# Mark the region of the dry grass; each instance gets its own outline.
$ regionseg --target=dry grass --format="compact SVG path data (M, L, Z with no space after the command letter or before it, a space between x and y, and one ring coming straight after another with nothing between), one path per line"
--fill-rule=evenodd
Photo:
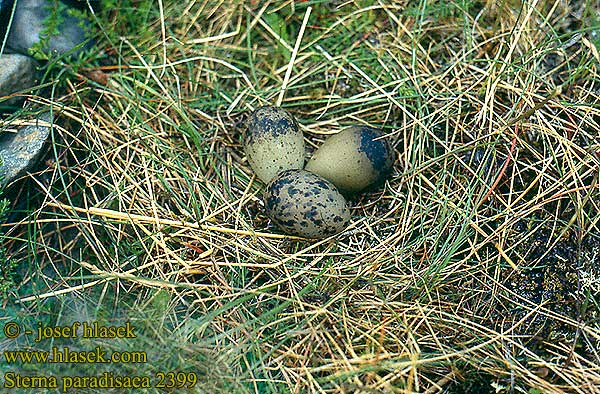
M600 108L598 6L594 3L557 1L460 3L380 1L309 2L157 1L131 26L125 25L129 2L105 15L103 46L117 49L106 65L81 66L64 80L62 95L47 103L62 113L63 126L55 129L56 145L47 165L28 182L32 210L23 220L8 224L12 252L34 261L29 280L39 284L30 292L20 290L20 304L32 309L61 294L87 295L99 306L110 292L114 306L126 298L134 310L167 293L165 312L155 320L172 332L156 340L163 345L174 337L182 349L197 346L229 369L218 377L246 392L395 393L476 392L600 392L600 243L598 193ZM379 190L352 200L353 224L342 234L316 243L282 235L264 216L260 196L263 185L253 177L240 146L243 121L250 109L279 101L297 116L312 150L329 134L355 122L381 126L395 144L399 157L393 177ZM192 367L204 361L187 356Z

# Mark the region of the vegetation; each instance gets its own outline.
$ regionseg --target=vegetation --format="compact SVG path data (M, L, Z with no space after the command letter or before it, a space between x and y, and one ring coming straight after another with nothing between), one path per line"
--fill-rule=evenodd
M98 34L95 50L78 59L52 59L45 65L46 94L30 100L53 109L59 119L52 136L53 145L43 163L12 192L13 218L3 225L6 246L20 280L12 289L2 322L14 320L30 326L95 320L109 324L133 323L139 334L135 340L74 342L83 349L101 344L115 350L148 350L147 365L43 367L57 374L99 374L107 368L116 373L197 372L200 383L191 392L256 393L298 392L341 393L409 392L486 393L598 392L600 385L600 233L599 229L600 11L597 2L511 1L318 1L106 0L92 18ZM351 124L362 123L383 128L399 154L394 175L382 188L352 200L353 224L342 234L316 242L285 236L265 218L260 197L264 186L253 175L240 148L244 119L253 108L279 102L299 119L311 151L327 136ZM1 349L38 349L50 346L21 339L0 341ZM20 367L32 373L43 368L29 365Z

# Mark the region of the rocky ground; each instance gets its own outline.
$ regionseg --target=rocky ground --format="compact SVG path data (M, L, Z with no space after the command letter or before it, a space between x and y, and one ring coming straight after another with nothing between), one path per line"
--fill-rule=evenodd
M1 0L0 5L0 35L2 46L0 53L0 95L7 98L0 100L0 115L4 117L0 122L2 133L0 137L0 178L3 185L8 185L37 163L44 150L48 149L47 141L54 117L51 109L45 109L43 113L35 109L35 104L26 101L27 95L34 93L45 95L49 94L47 88L40 88L39 62L62 59L74 56L89 48L93 43L89 38L89 21L83 11L73 15L71 8L75 4L46 0ZM77 9L85 9L80 2Z

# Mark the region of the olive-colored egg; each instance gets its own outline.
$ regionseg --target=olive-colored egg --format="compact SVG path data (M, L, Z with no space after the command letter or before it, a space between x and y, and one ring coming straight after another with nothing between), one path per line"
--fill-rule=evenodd
M314 154L305 169L319 175L331 182L342 191L348 193L355 193L382 182L391 173L395 159L395 153L390 143L385 139L381 138L383 134L379 130L365 126L355 126L344 129L340 133L330 136Z
M303 170L288 170L281 173L269 183L263 197L267 215L280 229L287 233L309 238L323 238L338 233L346 227L350 219L350 211L346 201L333 184L319 176Z
M266 106L257 109L250 115L244 137L244 149L250 165L256 174L263 182L267 183L283 170L303 168L305 159L305 147L303 135L294 117L288 112L278 107Z

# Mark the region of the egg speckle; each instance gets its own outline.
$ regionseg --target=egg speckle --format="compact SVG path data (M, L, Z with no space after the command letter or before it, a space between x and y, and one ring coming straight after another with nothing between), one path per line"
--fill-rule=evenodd
M382 182L391 173L395 159L394 151L387 139L381 138L383 134L378 130L367 126L352 126L328 138L316 152L306 166L306 170L319 175L328 180L341 190L348 193L355 193Z
M346 201L333 184L319 176L303 170L287 170L282 172L269 183L263 197L267 215L284 232L308 238L323 238L338 233L346 227L350 219L350 211Z
M267 183L281 171L289 169L299 169L303 167L305 158L305 148L303 135L294 117L288 112L278 107L267 106L256 109L249 117L244 137L244 149L250 165L259 179Z

